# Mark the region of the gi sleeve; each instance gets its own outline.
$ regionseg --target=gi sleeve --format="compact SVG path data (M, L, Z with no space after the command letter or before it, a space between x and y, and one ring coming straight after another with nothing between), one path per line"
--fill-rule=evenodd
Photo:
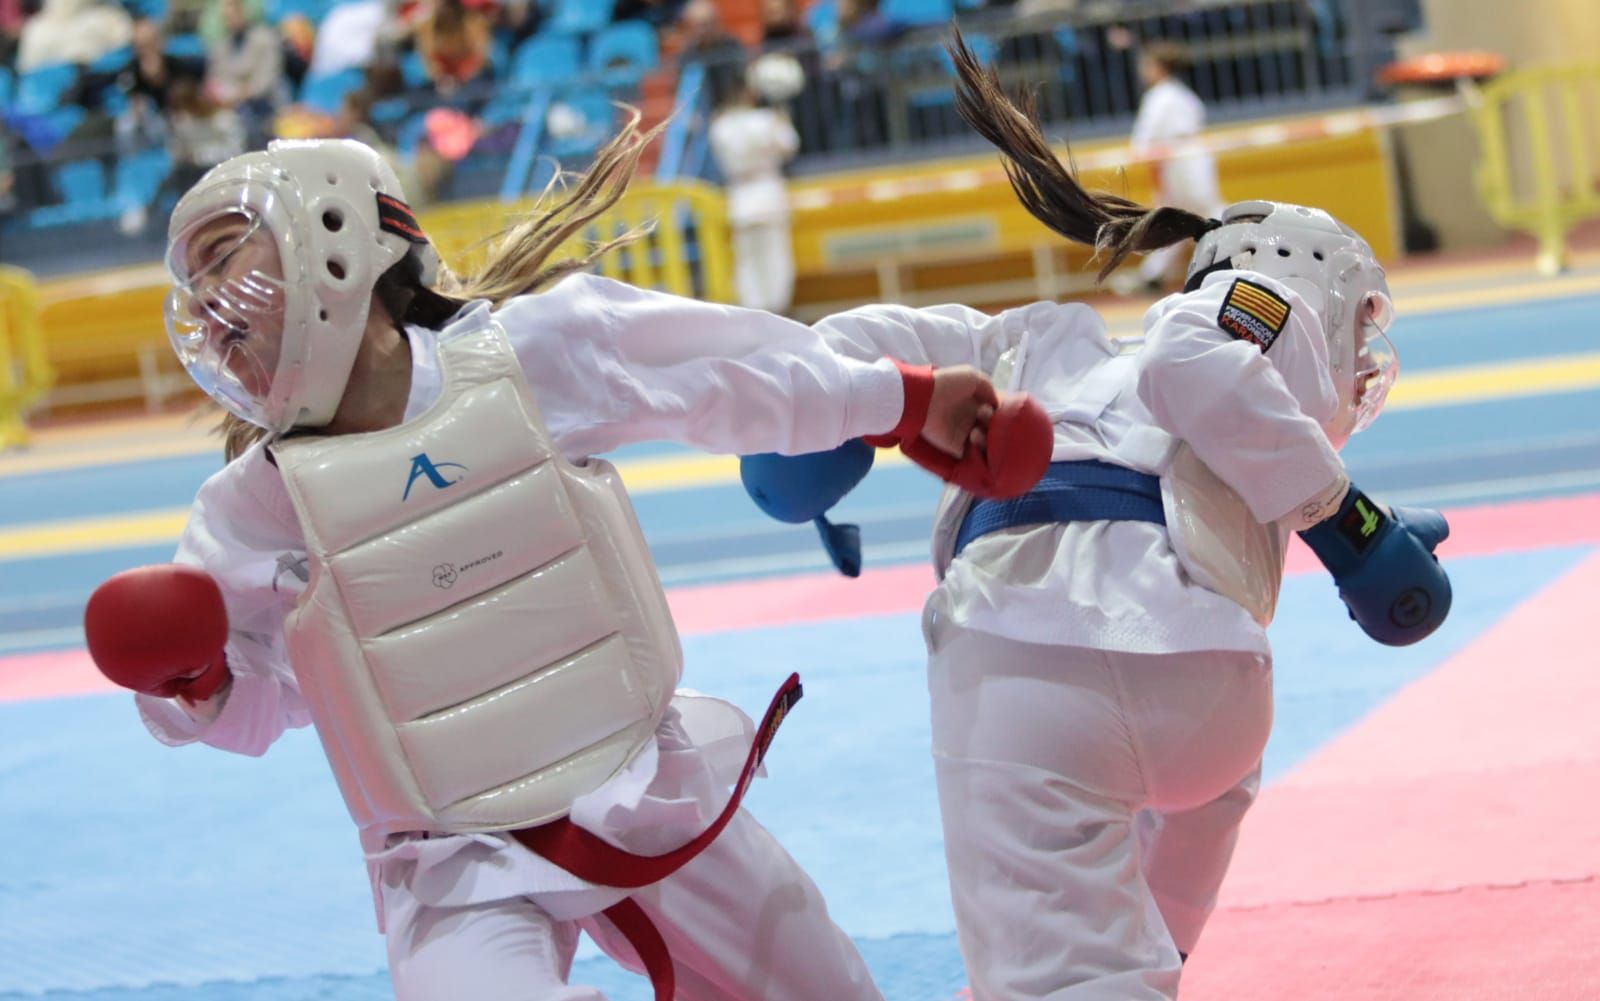
M225 652L233 680L212 699L197 705L141 694L134 696L143 722L157 739L172 746L201 741L221 749L254 756L262 754L287 728L306 726L312 721L288 659L283 636L284 621L303 587L306 570L304 543L288 495L261 447L256 446L214 476L200 489L173 561L205 570L214 578L222 592L229 616L229 637Z
M1288 286L1259 274L1231 271L1210 275L1201 288L1157 306L1162 312L1147 319L1147 342L1139 357L1138 395L1160 427L1190 444L1198 457L1245 500L1254 515L1265 524L1289 517L1289 527L1297 528L1300 511L1341 488L1346 479L1342 462L1322 429L1338 405L1328 368L1327 346L1320 318Z
M905 404L901 376L890 360L867 361L839 354L809 327L773 314L668 295L593 276L581 275L567 279L549 291L511 301L498 314L534 391L547 426L562 452L573 460L646 440L674 441L712 452L801 454L829 449L855 437L886 432L897 424Z

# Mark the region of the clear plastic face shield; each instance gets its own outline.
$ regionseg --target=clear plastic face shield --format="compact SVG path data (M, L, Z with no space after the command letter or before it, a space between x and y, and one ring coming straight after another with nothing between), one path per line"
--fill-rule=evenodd
M1387 334L1394 317L1393 305L1388 296L1380 292L1371 292L1361 299L1357 306L1353 403L1355 410L1354 433L1368 428L1381 412L1399 371L1398 356Z
M263 220L264 212L242 203L226 206L187 225L171 241L165 262L174 286L164 306L168 335L183 365L201 389L240 418L266 427L266 410L282 351L287 287L277 241Z

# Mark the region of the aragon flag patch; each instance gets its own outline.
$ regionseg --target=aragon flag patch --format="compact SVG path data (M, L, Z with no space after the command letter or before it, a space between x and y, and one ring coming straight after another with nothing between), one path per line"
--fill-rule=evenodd
M1286 300L1268 288L1245 279L1236 279L1223 301L1217 320L1219 326L1234 337L1254 343L1264 352L1269 349L1286 325L1291 307Z

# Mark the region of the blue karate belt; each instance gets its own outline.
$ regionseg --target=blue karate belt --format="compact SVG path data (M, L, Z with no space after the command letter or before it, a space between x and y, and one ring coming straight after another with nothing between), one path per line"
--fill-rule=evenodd
M1166 525L1159 477L1098 460L1054 461L1036 487L1021 497L1003 501L979 500L971 506L958 532L954 553L958 555L974 539L992 532L1010 528L1077 521L1140 521Z

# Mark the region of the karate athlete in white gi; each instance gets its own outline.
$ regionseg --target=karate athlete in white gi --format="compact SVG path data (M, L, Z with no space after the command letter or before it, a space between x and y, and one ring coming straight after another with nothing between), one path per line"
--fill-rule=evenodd
M678 298L579 273L590 259L553 263L545 258L621 195L647 137L629 126L549 214L513 228L481 275L438 292L438 262L382 158L353 141L278 143L219 165L182 198L170 220L168 329L189 375L234 417L231 447L257 438L200 488L173 564L125 571L100 587L85 612L91 653L110 678L134 690L141 718L158 740L260 755L288 727L315 725L366 852L398 999L579 1001L602 995L566 981L580 928L625 966L650 973L659 999L872 999L880 996L850 939L831 920L814 884L736 800L797 686L791 677L760 728L728 702L676 691L682 652L655 569L616 470L588 456L644 439L674 440L714 451L815 451L864 434L886 433L935 450L947 476L988 476L981 432L997 402L986 378L972 369L936 372L839 356L806 326L762 313Z
M1139 74L1145 87L1129 142L1134 153L1146 156L1159 147L1177 147L1199 135L1205 128L1205 107L1199 97L1176 76L1186 67L1186 52L1180 44L1159 41L1149 46L1139 57ZM1223 205L1214 154L1202 149L1181 149L1152 164L1157 183L1157 204L1178 207L1203 216L1218 215ZM1159 286L1180 262L1181 245L1176 244L1147 252L1139 262L1138 275L1146 284Z
M1028 496L996 504L949 489L939 508L933 546L939 582L925 606L934 757L957 927L975 1001L1137 1001L1176 998L1181 968L1215 903L1243 815L1255 796L1273 709L1267 625L1275 611L1288 537L1298 531L1328 566L1354 619L1378 641L1415 643L1439 625L1450 607L1449 581L1431 552L1448 530L1437 512L1382 508L1349 482L1337 450L1378 413L1396 368L1384 331L1392 314L1384 275L1365 240L1321 210L1263 201L1232 204L1218 221L1085 192L994 78L958 47L962 114L1004 152L1018 194L1039 217L1069 239L1109 249L1108 269L1129 252L1194 237L1187 289L1152 306L1140 340L1116 343L1091 307L1045 301L991 316L963 307L865 307L818 324L831 345L864 360L889 355L937 365L972 364L1039 401L1055 420L1052 469ZM763 507L797 520L820 515L866 472L844 448L818 457L751 457L744 476Z

